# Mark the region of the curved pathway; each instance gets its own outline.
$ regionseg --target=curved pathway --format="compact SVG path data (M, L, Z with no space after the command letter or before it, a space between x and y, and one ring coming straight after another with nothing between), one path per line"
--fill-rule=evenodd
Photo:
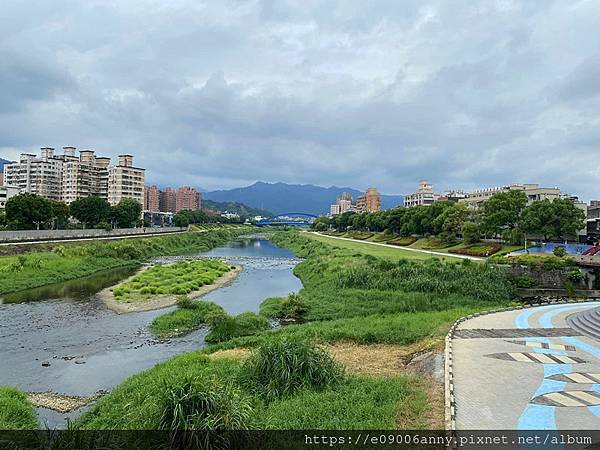
M452 342L453 373L456 429L504 429L511 430L600 429L600 342L581 334L568 326L566 319L569 315L600 306L600 302L581 303L554 304L484 315L462 322L455 331Z
M347 241L391 248L398 250L404 250L414 252L440 256L481 261L485 259L485 258L442 252L419 249L411 248L412 247L394 245L364 240L353 239L327 235L317 232L310 232L310 233L324 237L334 239Z

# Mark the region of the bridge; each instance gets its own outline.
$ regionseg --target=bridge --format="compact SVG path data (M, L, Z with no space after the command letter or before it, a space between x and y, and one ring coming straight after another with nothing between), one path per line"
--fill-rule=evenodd
M306 213L282 213L261 220L256 223L257 226L310 226L318 216Z

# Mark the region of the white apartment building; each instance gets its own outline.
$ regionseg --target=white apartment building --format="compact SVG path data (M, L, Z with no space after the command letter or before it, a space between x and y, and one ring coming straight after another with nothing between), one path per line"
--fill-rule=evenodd
M81 150L79 157L75 155L76 147L63 147L63 155L56 155L54 149L50 147L43 147L39 156L32 154L22 154L18 162L4 165L4 181L6 185L18 187L23 193L32 193L56 200L60 200L69 204L78 199L90 196L97 196L105 199L114 205L124 198L132 198L143 204L144 186L144 169L133 167L133 157L129 155L119 155L119 165L112 167L110 158L96 156L93 150Z
M334 216L348 212L354 211L354 207L352 203L352 198L350 194L344 191L337 199L335 204L330 205L330 216Z
M432 204L442 196L439 194L434 192L433 185L425 180L420 180L418 191L413 193L404 195L403 203L405 208L408 208L418 206L428 206Z
M528 199L528 203L546 199L552 200L561 197L561 193L560 189L556 187L550 188L540 187L539 184L513 184L501 186L481 189L470 192L467 198L458 200L466 203L470 206L478 207L494 195L495 193L506 192L513 190L520 190L524 192Z
M108 173L108 200L111 205L116 205L121 199L130 198L137 200L140 204L144 205L145 168L138 168L133 166L133 155L119 155L119 161L117 166L110 166Z
M17 195L20 193L20 189L17 187L10 186L4 185L0 185L0 209L4 209L7 201L12 197Z

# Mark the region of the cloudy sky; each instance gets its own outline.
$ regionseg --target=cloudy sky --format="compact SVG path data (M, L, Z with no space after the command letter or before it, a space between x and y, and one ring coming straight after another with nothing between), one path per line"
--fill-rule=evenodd
M578 194L585 199L600 198L600 7L597 1L466 1L352 0L329 1L121 0L3 0L0 16L0 157L12 159L41 146L91 148L112 157L124 151L136 155L136 165L146 167L148 181L160 184L189 184L209 189L243 186L258 180L363 187L374 185L387 194L411 192L420 178L426 178L438 188L475 188L515 182L538 182Z

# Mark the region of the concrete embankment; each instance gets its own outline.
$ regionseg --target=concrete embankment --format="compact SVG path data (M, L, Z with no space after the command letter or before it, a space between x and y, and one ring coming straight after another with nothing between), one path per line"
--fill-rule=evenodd
M10 231L0 231L0 245L6 245L24 243L42 243L50 241L94 240L101 239L115 239L133 237L144 237L161 235L184 232L188 228L180 227L169 227L165 228L129 228L109 230L97 229L57 230L32 230Z

